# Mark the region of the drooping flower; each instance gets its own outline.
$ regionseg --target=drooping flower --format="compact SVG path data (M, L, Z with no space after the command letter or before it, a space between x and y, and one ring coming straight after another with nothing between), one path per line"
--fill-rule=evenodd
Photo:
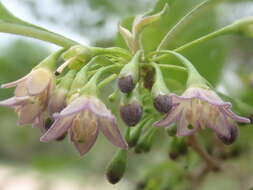
M42 67L33 70L26 76L16 81L10 83L4 84L0 87L7 88L16 87L14 97L1 101L0 102L0 106L5 106L15 108L16 111L19 117L19 125L32 124L36 124L40 123L41 119L41 115L45 110L47 108L49 96L51 95L52 90L54 87L54 77L52 72L46 68Z
M129 147L123 138L117 126L116 120L114 116L106 107L100 100L94 97L84 96L80 96L74 100L64 109L60 113L54 114L55 121L48 131L39 139L43 142L48 142L56 139L63 135L64 133L68 132L71 140L81 155L83 155L89 151L94 144L97 138L100 129L103 133L111 143L121 148L126 149Z
M177 136L187 136L192 134L198 130L206 127L214 130L219 138L226 144L230 144L233 143L238 135L238 131L236 122L249 123L249 119L239 116L232 112L231 109L232 105L228 102L224 102L213 90L197 87L189 87L183 94L182 96L178 96L174 94L171 95L173 106L169 113L167 114L165 118L155 124L158 126L169 127L173 123L177 123Z

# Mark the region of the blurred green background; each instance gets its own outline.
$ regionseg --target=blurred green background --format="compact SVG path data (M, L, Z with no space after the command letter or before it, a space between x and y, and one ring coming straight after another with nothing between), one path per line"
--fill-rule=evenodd
M162 166L167 163L186 167L188 163L186 158L175 162L168 159L168 137L161 132L151 152L147 154L137 155L130 153L128 167L126 175L120 183L114 186L110 185L105 179L104 174L106 166L116 149L101 136L93 149L85 157L81 158L66 138L63 142L58 142L47 144L39 142L40 131L29 126L17 127L17 118L13 110L5 108L0 108L0 190L89 190L108 189L133 190L144 181L152 176L156 179L166 174L170 180L171 169ZM160 0L158 4L153 0L136 0L132 1L120 0L45 0L41 1L31 0L2 0L3 4L15 14L26 20L90 45L106 47L111 46L117 46L126 47L121 38L117 33L117 24L121 21L125 27L130 27L134 15L149 11L155 6L158 12L166 1L170 6L169 10L160 22L154 24L145 30L143 36L143 41L147 52L154 50L167 31L185 14L202 0ZM253 82L253 40L242 36L225 36L205 43L183 52L196 66L203 75L215 86L221 91L235 98L239 98L253 106ZM37 40L4 34L0 34L0 84L9 82L24 76L32 68L57 47ZM237 143L230 148L237 147L241 155L225 162L225 172L211 174L201 186L202 190L221 190L225 189L236 190L247 190L253 186L253 158L252 154L253 130L250 126L241 127L241 135ZM226 25L239 18L253 15L253 2L249 0L227 0L212 8L206 10L188 23L174 38L166 48L174 48L200 36ZM0 89L0 100L12 96L13 90ZM182 184L173 189L187 189L187 184L182 179ZM184 80L186 76L170 73L173 77ZM163 190L168 190L171 188L163 186ZM176 60L167 60L176 64Z

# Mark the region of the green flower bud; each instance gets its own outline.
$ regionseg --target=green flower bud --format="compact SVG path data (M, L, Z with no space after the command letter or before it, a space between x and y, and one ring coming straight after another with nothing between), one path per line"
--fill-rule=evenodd
M62 73L65 68L68 67L71 69L79 70L84 65L90 61L95 55L99 54L101 50L99 48L83 46L84 45L76 45L74 46L73 46L64 53L63 53L62 57L65 61L63 64L58 67L56 71L56 75Z
M125 172L127 164L127 150L120 149L116 154L112 160L107 168L106 175L108 180L111 184L115 184L119 182L122 178Z
M172 160L174 160L178 159L181 155L185 155L188 151L188 148L186 143L185 142L184 138L182 138L174 137L171 142L170 146L170 150L169 155Z
M67 60L73 57L78 57L82 60L85 61L86 59L86 61L90 59L93 55L92 51L92 47L89 47L81 45L77 45L73 46L66 51L62 56L64 60Z
M131 129L129 137L128 142L129 147L133 147L136 146L136 145L138 142L141 135L142 129L148 124L150 124L150 122L145 119L143 121L138 124L135 128Z
M58 112L60 112L66 105L66 97L71 86L75 76L76 76L76 71L74 70L70 70L65 76L60 79L60 81L49 100L49 106L48 104L49 113L52 114Z
M166 129L166 130L168 134L168 135L173 137L176 136L177 130L176 126L175 125L173 126Z
M142 153L142 152L146 153L150 151L154 141L155 134L157 130L157 128L150 128L146 133L144 136L143 135L135 148L135 153Z
M118 84L119 89L124 93L128 93L132 91L134 88L139 79L139 64L142 51L138 51L134 56L130 62L123 67L119 75Z

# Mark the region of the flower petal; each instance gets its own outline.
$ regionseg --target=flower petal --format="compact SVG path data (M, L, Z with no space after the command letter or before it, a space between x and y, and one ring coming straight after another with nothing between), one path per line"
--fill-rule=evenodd
M89 103L89 107L91 111L99 117L104 117L108 119L114 119L114 117L111 112L112 111L108 110L104 103L102 103L99 99L95 98L90 98L91 100Z
M22 78L12 82L4 84L1 85L1 88L10 88L16 86L20 83L24 82L27 78L29 75L30 74L27 75Z
M53 124L48 130L40 139L41 142L48 142L56 139L60 137L67 132L70 127L72 126L73 116L72 117L68 117L61 119L57 119Z
M242 123L250 123L250 119L243 117L239 116L233 112L229 109L224 108L220 110L223 112L228 116L234 120Z
M178 106L174 106L165 117L165 118L155 123L154 125L158 127L168 127L178 119L178 116L180 112L181 111L179 106L177 105Z
M28 94L25 82L22 82L18 84L15 90L15 96L19 97L22 96L26 96L30 95Z
M28 96L23 96L25 97L14 97L1 101L0 102L0 106L14 107L26 104L27 102L28 104L29 98Z
M231 125L227 120L226 115L221 112L218 116L217 115L215 120L208 123L207 122L207 127L212 129L218 134L221 136L226 136L226 137L230 135L230 131Z
M59 89L59 90L54 92L50 97L48 107L50 114L56 113L61 111L62 110L66 107L66 100L65 100L67 92L63 89Z
M189 123L186 118L185 115L185 110L184 110L180 113L179 118L180 118L177 122L177 136L188 136L193 134L198 128L195 126L194 126L195 128L194 129L190 129L188 128L189 124Z
M111 120L112 119L98 118L98 126L100 130L102 130L103 133L110 142L115 145L123 149L127 149L128 147L127 143L126 142L122 136L118 127L116 123L115 119Z
M178 96L175 94L171 94L172 99L173 103L179 103L183 101L184 100L200 99L201 100L209 103L216 106L220 106L228 108L231 108L231 103L222 101L222 100L214 91L201 88L196 88L192 87L190 88L189 88L184 92L182 96Z
M32 124L35 120L37 116L41 113L40 106L40 105L35 103L33 104L27 104L18 108L17 110L19 118L19 125L21 125Z
M80 120L75 120L73 121L73 125L70 129L70 138L72 142L73 143L80 154L82 156L84 156L92 147L96 141L98 134L98 129L96 121L92 120L87 122L89 123L79 122L83 120L82 119Z
M27 88L29 95L37 95L41 93L48 87L50 82L52 78L52 75L49 70L40 68L42 69L37 69L31 72L28 78L27 77L26 85L27 83Z
M89 100L88 98L80 97L76 99L72 102L65 108L59 113L57 113L53 115L55 119L58 119L63 118L68 116L73 115L84 110L89 106L88 102Z

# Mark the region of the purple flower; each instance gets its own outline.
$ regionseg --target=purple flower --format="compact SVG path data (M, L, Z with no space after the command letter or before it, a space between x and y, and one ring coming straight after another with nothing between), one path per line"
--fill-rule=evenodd
M249 119L242 117L237 115L231 111L232 103L224 102L214 91L207 89L195 87L190 87L184 92L182 96L178 96L174 94L171 95L173 105L171 110L167 114L165 118L157 122L155 126L161 126L165 127L169 126L173 123L177 123L177 136L187 136L192 134L198 130L206 127L214 130L219 138L227 142L234 141L238 133L234 131L238 131L236 122L249 123Z
M54 79L53 75L51 71L45 68L37 68L39 69L32 70L29 74L22 78L16 81L10 83L4 84L0 87L5 88L10 88L16 86L15 95L14 97L1 101L0 102L0 106L5 106L15 108L16 111L19 117L19 125L31 124L38 125L42 122L42 114L46 109L48 104L48 100L54 86Z
M94 144L97 138L100 129L110 142L119 147L125 149L129 148L127 144L123 138L117 126L116 120L114 116L99 99L92 97L80 96L73 101L65 108L59 113L54 114L55 121L48 131L39 139L43 142L48 142L56 139L61 136L68 131L71 140L81 155L86 154L91 148Z

